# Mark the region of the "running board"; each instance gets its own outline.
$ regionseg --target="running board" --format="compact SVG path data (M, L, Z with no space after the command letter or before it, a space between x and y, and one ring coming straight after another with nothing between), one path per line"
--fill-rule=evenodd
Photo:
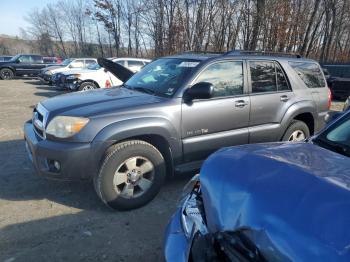
M202 160L198 161L195 161L183 164L177 165L175 168L175 172L182 173L190 172L192 171L199 170L201 167L204 161Z

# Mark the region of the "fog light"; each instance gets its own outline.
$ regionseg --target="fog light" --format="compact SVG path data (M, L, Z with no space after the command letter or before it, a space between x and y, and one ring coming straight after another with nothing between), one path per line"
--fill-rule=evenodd
M59 170L60 172L60 163L58 161L54 161L54 166L58 172Z

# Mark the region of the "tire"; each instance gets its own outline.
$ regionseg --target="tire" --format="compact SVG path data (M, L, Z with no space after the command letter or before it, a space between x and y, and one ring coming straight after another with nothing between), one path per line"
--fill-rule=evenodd
M294 120L289 126L286 131L282 139L282 141L286 141L295 142L301 141L310 136L310 132L308 126L303 122L298 120Z
M93 90L99 88L92 82L84 82L79 86L78 91L84 91Z
M130 140L115 145L108 149L98 174L94 178L94 185L96 193L105 204L112 209L121 210L128 210L137 208L143 206L152 200L158 193L166 177L166 167L164 159L162 155L155 147L148 143L140 140ZM118 175L116 174L118 170Z
M4 68L0 70L0 78L4 80L9 80L14 78L14 73L11 69L7 68Z

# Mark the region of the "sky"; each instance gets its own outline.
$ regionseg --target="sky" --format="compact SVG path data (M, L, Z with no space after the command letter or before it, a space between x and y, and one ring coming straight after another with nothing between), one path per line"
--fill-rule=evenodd
M26 22L24 18L28 13L30 11L36 8L40 9L40 8L44 7L47 3L53 3L58 1L56 0L0 0L0 35L5 34L13 36L20 36L20 27L24 28L28 27L28 23Z

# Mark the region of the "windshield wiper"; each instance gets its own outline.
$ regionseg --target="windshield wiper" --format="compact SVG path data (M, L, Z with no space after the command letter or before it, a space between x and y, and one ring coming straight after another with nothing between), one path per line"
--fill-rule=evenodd
M152 94L152 95L156 94L156 92L150 89L142 87L132 87L131 89L145 93Z
M329 141L318 137L312 141L314 142L320 146L333 151L344 155L350 157L350 148L347 146L342 144Z

